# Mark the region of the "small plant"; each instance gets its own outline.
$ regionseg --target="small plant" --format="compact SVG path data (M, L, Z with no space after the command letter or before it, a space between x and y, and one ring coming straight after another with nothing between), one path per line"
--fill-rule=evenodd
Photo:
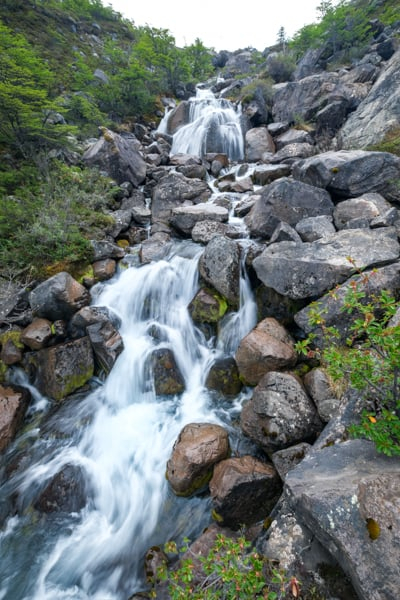
M373 273L363 275L359 270L359 278L350 282L341 310L352 317L349 333L344 344L338 328L333 326L327 326L324 316L324 311L319 303L315 303L310 311L309 318L310 325L321 330L323 339L322 348L315 347L316 333L312 333L304 340L297 343L297 351L314 358L318 358L334 381L344 383L346 388L351 388L361 392L365 405L359 424L353 424L348 431L353 437L369 439L375 443L378 452L391 456L396 455L400 456L400 326L391 321L400 304L385 290L373 294L368 286ZM336 292L332 290L331 295L337 300Z
M226 599L251 600L255 598L262 598L266 600L292 599L300 597L300 585L295 577L288 578L284 570L271 566L267 559L256 552L250 550L251 543L242 536L231 538L221 533L216 536L215 541L207 556L203 556L193 553L187 543L179 552L175 542L169 542L164 546L167 554L176 554L181 556L177 567L168 568L165 562L159 569L157 575L159 580L166 582L169 596L173 600L207 600Z

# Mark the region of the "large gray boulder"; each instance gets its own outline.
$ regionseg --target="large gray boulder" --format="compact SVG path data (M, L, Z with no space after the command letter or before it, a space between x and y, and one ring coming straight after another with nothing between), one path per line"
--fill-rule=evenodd
M266 127L256 127L258 128L253 128L247 131L245 137L245 151L246 159L250 162L256 162L262 159L263 154L266 152L275 152L275 147L273 139L271 135Z
M395 183L400 177L400 158L388 152L372 152L360 150L342 150L337 152L331 151L298 161L294 166L292 172L294 179L313 186L324 188L334 197L339 199L357 197L366 193L377 192L383 195L387 201L399 199L400 193Z
M266 287L270 287L279 293L292 299L315 298L342 282L354 274L355 268L362 269L395 261L399 258L400 248L395 227L384 227L375 230L365 229L343 230L333 235L310 243L296 244L292 242L282 242L269 246L258 256L253 260L253 266L259 279L263 282ZM354 263L349 260L349 256Z
M240 420L242 431L267 453L272 453L278 450L303 442L313 440L323 427L315 407L298 378L292 373L271 371L262 378L255 389L252 397L244 406L241 413Z
M259 192L253 207L245 218L245 222L252 237L270 237L280 222L285 222L293 227L303 218L322 215L331 215L334 207L328 192L317 187L296 181L287 177L283 177L262 188Z
M129 138L125 138L114 132L106 128L102 128L102 137L84 153L83 158L84 162L89 166L96 166L105 171L119 184L129 181L136 187L143 183L146 176L147 166L145 160L137 148L141 145L132 133Z
M400 84L400 48L391 58L376 81L366 98L361 102L356 111L351 114L340 131L340 137L343 148L364 148L382 141L386 134L400 126L400 107L398 99L398 91Z
M400 583L400 459L377 454L372 443L364 440L351 440L309 452L301 463L287 475L285 482L285 496L298 519L308 527L339 563L350 578L360 599L381 600L393 600L397 597Z
M172 212L172 217L170 220L170 224L180 233L186 236L190 236L195 224L202 221L214 221L220 223L227 223L229 216L229 211L224 207L209 203L202 203L202 204L191 206L182 206L174 208Z
M153 222L160 221L168 224L174 209L185 204L198 204L207 201L211 195L211 191L207 183L202 180L196 179L190 179L179 173L171 173L162 178L155 187L152 194L152 202L151 206Z
M46 318L52 321L59 320L68 320L76 312L84 306L88 305L90 301L90 296L88 291L67 272L60 272L37 286L29 295L29 301L34 315L40 317Z
M228 300L229 303L235 307L239 305L240 291L240 254L239 247L237 243L223 236L214 236L207 245L199 262L199 271L204 280L213 287Z

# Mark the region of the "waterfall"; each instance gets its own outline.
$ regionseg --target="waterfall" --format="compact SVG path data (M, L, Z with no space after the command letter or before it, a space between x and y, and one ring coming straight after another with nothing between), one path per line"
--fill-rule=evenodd
M166 463L174 442L183 426L190 422L217 422L230 429L233 408L218 410L204 384L210 366L216 357L234 353L237 342L255 325L255 303L243 268L241 283L241 305L239 311L226 319L217 340L207 340L191 320L187 307L198 289L198 261L202 248L190 242L176 242L168 258L159 262L123 269L109 282L98 284L92 291L95 305L107 307L120 318L124 349L104 383L95 380L89 394L66 400L53 416L48 417L50 426L33 418L31 427L15 442L16 464L1 491L1 499L17 497L18 516L9 517L0 536L0 600L126 600L133 593L144 589L143 558L147 548L171 539L179 540L185 535L195 538L210 521L210 501L207 497L179 498L172 493L165 478ZM74 512L41 515L31 509L32 500L51 478L67 465L79 467L85 475L88 500L83 509ZM185 383L185 392L174 397L160 397L155 394L149 358L158 347L172 349ZM35 406L42 406L38 398Z
M243 133L241 129L240 120L241 113L240 108L235 109L231 102L225 99L217 99L210 90L197 88L196 96L189 100L189 123L183 126L174 134L171 154L185 153L198 156L202 156L208 152L218 152L227 154L230 160L235 161L243 159L244 151ZM165 120L162 125L165 127Z

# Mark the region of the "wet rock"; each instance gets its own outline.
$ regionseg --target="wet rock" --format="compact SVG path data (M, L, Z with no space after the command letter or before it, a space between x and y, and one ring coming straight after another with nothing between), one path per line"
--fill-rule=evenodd
M214 323L219 321L223 317L227 310L228 306L226 300L217 292L209 288L201 288L191 302L188 307L189 312L193 320L198 323Z
M204 252L199 261L199 271L204 280L213 287L228 300L230 304L236 307L239 305L240 289L240 256L239 247L237 243L223 236L214 236L207 245Z
M205 384L208 389L218 392L228 397L233 397L239 394L243 385L239 377L239 371L236 363L233 358L227 357L229 358L223 358L217 359L211 367L206 380Z
M53 336L52 323L46 319L34 319L31 324L24 329L21 334L21 341L32 350L38 350L47 345L47 344Z
M155 390L157 395L173 395L182 393L185 388L185 384L176 362L173 352L169 349L165 348L155 350L152 354L152 364Z
M35 316L46 318L51 321L60 320L68 320L77 311L84 306L88 305L90 301L90 296L87 290L70 275L66 272L60 272L42 283L32 290L29 296L29 301L33 312Z
M350 578L359 597L383 600L396 597L399 583L400 527L400 479L398 458L391 458L377 454L372 443L364 440L351 440L308 453L305 459L287 475L285 484L286 496L290 506L296 513L298 519L308 527L339 563ZM368 526L372 521L374 528Z
M289 373L282 373L271 371L262 378L255 389L252 397L243 407L240 419L241 427L244 433L260 446L265 452L270 453L303 442L309 442L321 431L322 425L314 405L306 393L301 383L297 377Z
M1 345L0 360L0 365L2 361L2 363L7 366L10 366L21 362L23 356L22 349L17 345L13 339L8 339Z
M227 430L218 425L203 423L187 424L182 430L174 445L172 453L167 465L167 478L175 494L182 496L188 496L204 488L211 478L214 465L228 456L230 450Z
M108 375L118 357L124 349L123 341L121 336L110 321L106 321L104 322L98 322L87 326L86 329L88 335L96 358L102 370L104 370Z
M76 340L62 344L49 348L45 348L37 352L35 359L37 366L37 376L35 384L44 396L48 396L57 400L61 400L84 385L94 375L94 366L93 353L90 341L88 337L83 337Z
M160 231L151 235L151 237L143 241L141 245L140 252L140 259L143 264L147 264L153 261L160 260L166 256L169 250L170 244L170 234Z
M116 264L115 260L109 258L94 262L92 266L93 266L93 274L96 280L101 281L107 280L114 276L116 272Z
M97 306L88 306L81 309L73 316L68 325L68 333L73 338L84 337L86 334L86 327L95 323L106 323L110 321L115 328L119 329L121 325L121 321L119 317L109 309L107 307Z
M293 169L293 178L307 184L325 189L336 198L350 198L373 192L382 194L388 201L398 199L399 193L394 183L400 176L400 158L387 152L378 152L358 150L343 150L336 152L330 151L297 162Z
M215 466L212 478L209 485L214 509L216 516L221 523L234 529L238 529L243 524L250 525L267 517L276 503L282 490L280 477L273 466L262 462L251 456L245 456L238 458L231 458L221 461Z
M30 399L30 395L27 389L14 386L4 386L0 385L0 453L6 448L13 439L23 421L26 410Z
M87 495L86 484L83 471L79 466L73 465L67 465L59 472L53 476L34 504L34 508L40 512L44 513L61 512L77 512L85 506L87 501Z
M392 228L342 230L331 236L311 243L296 244L292 242L282 242L267 247L262 254L254 259L253 266L259 279L263 282L266 287L270 287L279 293L292 299L313 298L320 296L325 292L350 277L355 271L354 264L360 269L374 266L378 266L398 259L400 251L396 230ZM347 257L351 258L354 263L350 262Z
M266 127L257 127L247 131L245 137L245 145L246 147L245 152L247 161L252 162L256 162L261 159L264 152L275 152L275 147L273 139L271 135Z
M285 222L293 227L303 218L308 217L332 214L334 206L328 193L310 185L299 185L299 182L284 177L259 190L259 196L250 212L245 218L245 222L252 237L270 238L279 222Z
M248 334L241 340L235 358L241 377L247 384L256 385L264 375L270 371L292 367L296 364L297 358L293 340L285 328L281 325L273 318L267 318L262 321Z
M106 128L102 128L102 137L84 153L83 158L84 162L89 166L98 166L100 170L104 170L118 183L131 182L134 187L137 187L144 182L146 175L146 163L138 148L140 147L140 143L132 133L129 137L124 137Z

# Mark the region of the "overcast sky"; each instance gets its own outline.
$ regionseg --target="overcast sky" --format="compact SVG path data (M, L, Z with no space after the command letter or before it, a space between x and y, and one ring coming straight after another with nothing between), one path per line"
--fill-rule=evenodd
M212 0L142 0L138 3L134 0L104 0L104 5L111 5L113 9L134 22L136 26L147 24L157 28L168 29L174 37L178 46L190 45L197 37L208 47L212 47L216 50L235 50L248 47L253 47L261 51L276 43L279 29L283 26L287 35L291 36L303 26L318 21L316 8L322 0L251 0L247 2Z

